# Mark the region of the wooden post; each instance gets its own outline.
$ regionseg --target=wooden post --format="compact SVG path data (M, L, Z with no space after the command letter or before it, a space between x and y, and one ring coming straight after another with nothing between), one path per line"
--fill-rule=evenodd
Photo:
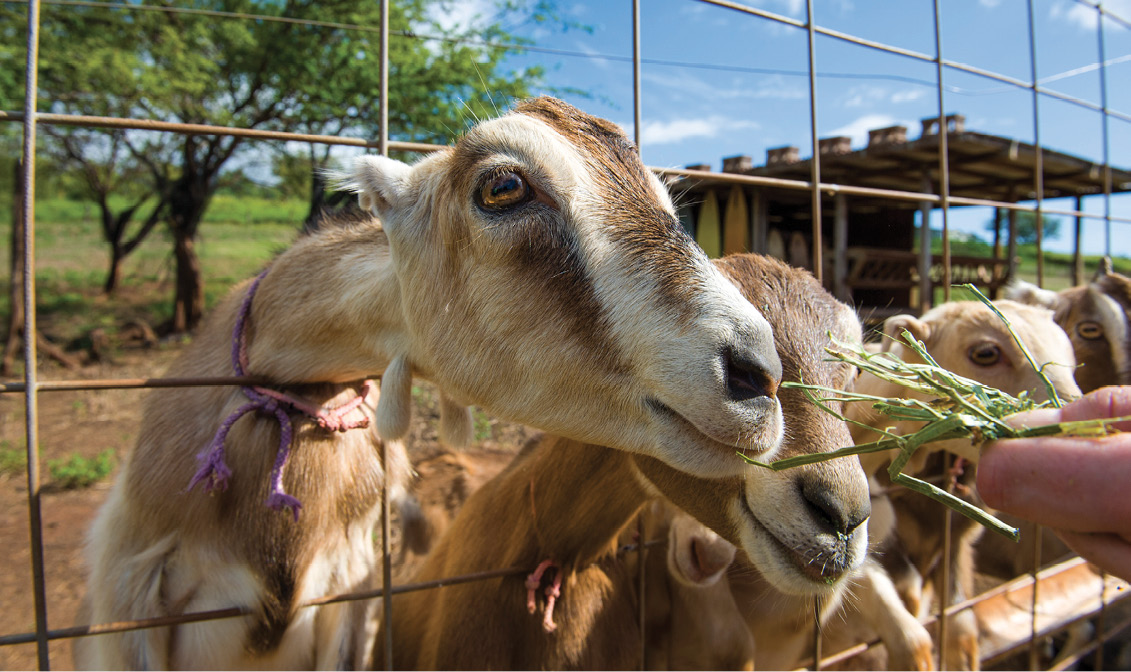
M918 266L919 278L919 310L921 314L927 312L933 304L933 289L930 276L930 271L932 262L931 247L930 219L931 207L930 202L922 201L919 208L921 220L919 240L919 262ZM923 181L923 193L931 193L931 185L928 177L924 176Z
M834 216L834 251L833 255L834 261L833 288L834 296L844 301L852 301L847 284L847 233L848 229L846 196L842 193L837 193L834 200L835 205Z
M992 255L994 260L1001 259L1002 249L1001 232L1002 216L1003 212L1001 208L995 208L994 212L993 227L993 247Z
M767 249L768 221L768 205L765 191L760 188L755 188L752 193L750 208L751 232L750 239L751 251L760 254L765 254Z
M1082 216L1077 214L1074 219L1074 246L1072 276L1073 287L1084 283L1084 265L1081 242L1082 232ZM1078 213L1082 211L1082 196L1078 195L1075 198L1075 209Z
M1018 269L1017 232L1017 210L1010 209L1008 215L1008 224L1009 238L1008 245L1009 267L1009 273L1011 278L1016 278Z

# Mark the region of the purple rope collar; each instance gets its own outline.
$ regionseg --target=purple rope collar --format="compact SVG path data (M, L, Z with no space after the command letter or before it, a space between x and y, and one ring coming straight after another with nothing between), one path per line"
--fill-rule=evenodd
M185 490L190 491L201 482L206 493L215 490L223 491L227 489L231 471L224 461L224 446L227 435L237 420L249 412L257 411L274 416L281 427L279 445L270 478L271 490L265 504L273 510L290 509L297 523L302 505L298 499L286 493L283 486L283 474L289 455L293 438L293 426L284 405L291 406L316 418L322 427L336 431L368 426L368 417L357 421L347 421L344 416L362 403L373 383L367 380L357 398L335 409L323 409L288 394L256 386L242 386L241 391L249 400L224 420L208 447L196 456L200 467ZM245 328L254 296L260 283L267 274L265 269L251 284L240 308L233 331L232 364L235 375L246 376L247 352Z

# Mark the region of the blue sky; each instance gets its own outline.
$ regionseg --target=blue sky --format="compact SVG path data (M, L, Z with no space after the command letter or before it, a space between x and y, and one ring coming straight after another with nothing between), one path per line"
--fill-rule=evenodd
M723 157L746 153L763 164L767 148L790 144L800 146L802 156L810 156L807 31L692 0L641 0L642 102L642 155L650 166L675 166L707 162L719 171ZM821 36L816 44L818 136L852 135L854 149L865 146L867 129L900 123L909 127L909 137L918 137L921 118L938 115L934 65ZM535 63L546 67L552 86L587 90L592 96L561 96L586 110L617 122L632 135L631 0L558 1L564 17L593 29L589 31L515 23L507 27L543 48L562 50L572 54L529 53L511 60L513 68ZM1023 0L947 0L940 5L942 57L1027 81L1031 75L1027 1ZM1034 0L1036 72L1043 86L1102 105L1095 10L1071 0ZM936 54L932 0L814 0L815 24L929 56ZM945 111L965 115L967 129L1034 142L1032 93L997 81L946 69L943 78ZM1104 157L1103 125L1100 113L1043 96L1039 100L1040 142L1045 146L1097 161ZM1108 108L1131 115L1131 31L1108 19L1104 32ZM1131 168L1131 123L1108 119L1108 151L1112 165ZM953 209L949 220L952 230L981 232L991 215L987 209ZM802 21L806 20L803 0L744 0L744 4ZM1104 252L1104 224L1098 220L1085 220L1084 250L1091 255ZM1131 224L1113 223L1112 252L1131 257ZM452 20L466 20L489 7L487 0L454 2ZM1072 222L1064 218L1060 240L1048 241L1047 249L1070 251ZM1110 206L1114 216L1131 217L1131 197L1114 197ZM1131 0L1107 1L1107 9L1131 21ZM1085 211L1103 213L1103 197L1085 198ZM1073 209L1069 201L1046 201L1048 208Z

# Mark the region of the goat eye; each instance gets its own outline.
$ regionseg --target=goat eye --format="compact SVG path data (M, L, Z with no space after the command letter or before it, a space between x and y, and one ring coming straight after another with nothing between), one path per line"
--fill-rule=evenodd
M1102 338L1104 334L1103 328L1099 323L1092 321L1082 322L1076 326L1076 331L1079 336L1087 340L1096 340Z
M967 354L970 361L979 366L987 367L995 365L1001 360L1002 354L1000 347L992 343L984 343L971 347Z
M480 206L490 210L500 210L520 204L526 201L532 192L525 180L517 173L512 170L496 174L487 180L480 189L479 196Z

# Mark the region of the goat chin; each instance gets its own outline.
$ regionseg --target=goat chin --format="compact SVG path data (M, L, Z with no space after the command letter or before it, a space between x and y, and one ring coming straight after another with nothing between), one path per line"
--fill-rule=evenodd
M838 595L843 588L842 581L856 569L866 556L867 542L867 523L865 522L859 531L838 548L833 541L827 546L833 546L841 556L827 561L830 565L835 563L839 566L836 572L821 573L824 568L811 569L813 564L823 562L818 555L808 559L803 555L788 547L758 522L741 532L742 545L751 561L772 585L781 592L789 595L829 599Z

